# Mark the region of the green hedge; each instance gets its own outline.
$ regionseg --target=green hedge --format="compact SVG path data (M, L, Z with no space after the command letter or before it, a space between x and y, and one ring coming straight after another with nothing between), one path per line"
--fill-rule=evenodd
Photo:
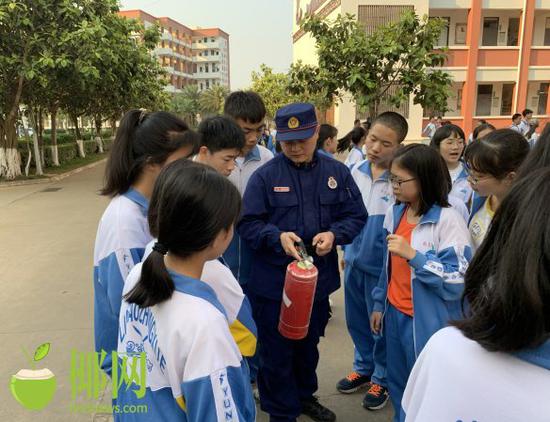
M72 143L76 141L76 137L73 130L60 129L57 133L57 144L59 145ZM51 129L45 129L43 135L44 145L51 145ZM92 140L93 138L92 132L88 131L82 131L81 133L83 140ZM101 134L102 138L110 138L112 132L110 128L101 130ZM19 142L26 142L24 138L21 138Z
M58 145L58 156L60 164L65 164L78 157L78 147L76 142L68 144L62 144ZM19 142L18 150L19 150L21 157L21 162L23 167L25 166L28 158L27 142ZM87 141L84 141L84 149L86 154L91 154L96 152L97 144L94 140ZM45 146L44 150L46 167L50 167L53 166L51 149L49 146ZM107 151L110 149L112 141L109 137L108 139L103 139L104 150ZM31 167L34 167L34 157L31 163ZM32 142L30 146L34 154Z

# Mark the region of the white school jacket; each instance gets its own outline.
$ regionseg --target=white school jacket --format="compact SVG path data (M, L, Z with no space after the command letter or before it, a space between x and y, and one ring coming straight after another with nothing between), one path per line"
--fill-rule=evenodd
M131 382L124 384L118 389L117 406L121 409L139 405L147 405L147 415L120 413L115 415L115 420L124 422L144 420L156 422L186 421L193 422L211 421L216 422L236 421L246 422L255 420L255 405L251 389L248 368L231 336L225 311L212 288L202 281L190 278L168 270L176 288L169 300L145 309L122 300L119 323L118 349L120 374L126 371ZM123 294L127 293L138 283L141 273L141 262L131 271L125 284ZM145 367L138 371L132 370L132 360L124 361L125 356L135 359L140 353L145 353ZM142 379L145 371L145 386ZM137 373L140 377L132 377Z

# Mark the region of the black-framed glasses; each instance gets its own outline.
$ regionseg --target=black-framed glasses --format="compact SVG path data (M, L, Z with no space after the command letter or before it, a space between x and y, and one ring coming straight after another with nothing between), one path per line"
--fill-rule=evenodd
M405 180L400 180L399 178L391 176L389 180L392 185L392 186L396 186L400 188L403 183L409 182L415 180L416 180L416 178L412 178Z

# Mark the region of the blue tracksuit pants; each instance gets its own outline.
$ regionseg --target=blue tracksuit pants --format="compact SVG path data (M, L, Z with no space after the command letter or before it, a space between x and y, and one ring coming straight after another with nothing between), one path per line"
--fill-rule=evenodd
M362 375L370 376L373 382L386 387L386 358L385 341L383 337L372 333L370 326L370 318L373 308L372 291L378 281L378 277L366 273L350 265L346 265L344 278L345 292L345 310L347 327L354 344L354 357L353 370Z
M387 375L388 387L391 401L395 410L394 422L398 422L404 419L404 413L401 407L402 398L407 382L408 378L416 360L414 347L413 328L413 318L401 312L392 305L388 303L384 319L384 325L383 329L386 342L387 364Z
M259 367L257 381L260 397L261 408L270 415L270 422L293 422L300 415L302 408L301 402L311 398L318 388L316 370L319 359L318 345L320 337L324 335L324 331L329 318L329 304L328 298L314 301L308 334L303 340L292 340L284 338L278 331L281 302L253 295L250 295L254 318L258 327Z

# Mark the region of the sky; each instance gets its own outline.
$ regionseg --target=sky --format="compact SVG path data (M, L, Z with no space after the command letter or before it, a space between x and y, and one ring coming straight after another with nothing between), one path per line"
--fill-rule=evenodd
M219 27L230 35L230 82L232 90L247 88L251 82L251 72L259 69L261 64L264 63L278 72L286 72L290 66L292 59L292 0L120 0L120 10L140 9L154 16L159 17L167 16L189 27Z

